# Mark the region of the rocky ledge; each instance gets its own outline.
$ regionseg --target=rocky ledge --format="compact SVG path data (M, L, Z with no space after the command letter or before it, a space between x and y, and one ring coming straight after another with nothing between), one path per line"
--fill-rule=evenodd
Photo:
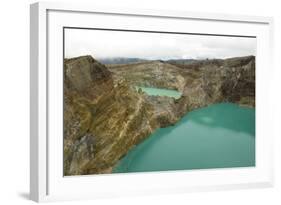
M221 60L213 60L197 61L187 64L175 61L171 62L155 61L105 66L90 56L83 56L77 58L65 59L64 64L64 175L82 175L87 174L110 173L118 161L133 147L149 136L155 129L175 124L179 119L189 111L215 103L222 102L231 102L246 106L255 107L255 57L251 56ZM182 93L182 97L178 99L162 96L149 96L143 92L135 90L135 86L144 86L175 89Z

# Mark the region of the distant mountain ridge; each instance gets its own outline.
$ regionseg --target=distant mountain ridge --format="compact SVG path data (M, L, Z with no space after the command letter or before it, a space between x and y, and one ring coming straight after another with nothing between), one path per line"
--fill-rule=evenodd
M104 64L123 64L136 63L152 61L158 61L172 63L189 64L199 61L201 60L193 59L167 59L169 60L155 59L152 60L140 58L134 58L118 57L114 57L112 58L104 58L96 59L100 62Z
M114 64L119 65L124 64L137 63L157 61L169 63L174 64L189 65L194 63L198 63L215 62L222 61L228 59L233 59L231 58L226 58L222 59L218 58L205 58L200 59L186 58L173 58L165 60L159 59L152 59L136 58L118 57L113 57L111 58L97 58L97 60L103 64ZM238 57L233 57L236 58Z
M104 64L122 64L135 63L148 61L149 60L138 58L128 58L122 57L119 57L115 58L102 58L98 59L98 61Z

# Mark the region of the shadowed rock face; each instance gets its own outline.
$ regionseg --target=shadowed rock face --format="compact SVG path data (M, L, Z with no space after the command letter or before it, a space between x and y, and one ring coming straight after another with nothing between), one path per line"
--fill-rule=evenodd
M215 103L222 102L232 102L247 106L254 107L255 103L255 58L252 56L222 60L195 61L187 64L175 61L171 63L160 61L151 61L147 62L105 66L89 56L83 56L78 58L66 59L64 63L64 175L72 175L110 173L116 162L134 146L146 138L158 127L165 127L174 124L189 111ZM176 89L182 93L182 97L176 100L170 97L160 96L149 96L141 91L136 91L135 86L144 86L161 88Z
M84 56L82 57L74 58L70 59L66 59L64 65L64 85L67 90L75 91L81 95L83 95L89 98L94 99L99 96L101 96L104 91L108 89L112 89L113 85L112 76L111 72L102 64L97 61L90 56Z

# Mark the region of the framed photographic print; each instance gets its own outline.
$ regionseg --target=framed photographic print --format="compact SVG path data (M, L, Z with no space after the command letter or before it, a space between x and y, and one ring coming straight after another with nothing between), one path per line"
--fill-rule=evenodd
M269 187L273 184L271 113L265 109L270 106L268 95L272 70L272 19L268 17L260 17L197 13L180 11L162 11L114 8L97 8L93 5L50 3L37 3L31 5L31 150L31 171L30 196L32 200L39 201L64 200L144 194L231 189L236 188Z

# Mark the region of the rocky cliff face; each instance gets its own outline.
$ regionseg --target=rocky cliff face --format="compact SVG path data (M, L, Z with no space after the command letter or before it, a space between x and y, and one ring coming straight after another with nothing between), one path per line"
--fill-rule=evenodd
M189 111L200 107L219 102L232 102L248 106L255 107L255 60L253 56L223 60L197 61L187 64L178 63L173 61L173 64L160 61L154 61L121 65L111 65L107 67L97 61L90 56L83 56L78 58L66 59L64 63L64 175L74 175L104 173L110 173L116 162L134 146L146 138L158 127L165 127L174 124ZM182 97L176 100L170 97L160 96L149 96L143 92L135 90L135 86L147 86L151 87L175 89L182 93Z
M111 74L105 66L99 63L89 56L80 57L80 58L65 60L64 109L64 175L74 175L111 172L112 168L121 157L126 154L129 149L146 137L157 127L157 123L152 116L153 112L153 107L145 99L143 95L137 92L124 81L113 82Z
M225 62L224 66L229 68L223 74L223 82L221 86L221 91L223 96L225 96L226 100L231 102L235 102L242 105L253 107L255 106L255 58L251 55L250 57L229 59L229 60Z
M150 61L146 62L138 63L133 63L122 65L108 65L110 70L113 74L114 79L121 79L119 78L125 79L130 85L135 86L153 87L160 88L176 89L182 91L184 87L185 81L184 76L183 76L179 67L166 63L162 61Z

